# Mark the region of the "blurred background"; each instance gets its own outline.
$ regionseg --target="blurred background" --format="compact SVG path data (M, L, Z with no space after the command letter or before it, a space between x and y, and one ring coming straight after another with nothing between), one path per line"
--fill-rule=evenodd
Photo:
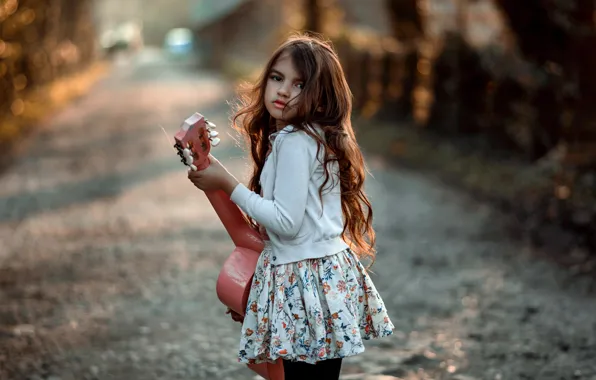
M183 119L198 111L219 124L223 144L214 151L235 174L246 179L246 152L228 124L237 85L255 79L274 48L292 31L313 31L333 41L354 95L354 126L372 172L366 187L373 202L380 249L372 276L386 302L397 329L393 337L369 344L366 354L345 360L342 379L596 379L596 305L593 280L596 267L596 2L583 0L0 0L0 379L252 379L256 376L235 360L239 325L231 321L214 293L218 269L234 246L204 196L190 185L170 141Z

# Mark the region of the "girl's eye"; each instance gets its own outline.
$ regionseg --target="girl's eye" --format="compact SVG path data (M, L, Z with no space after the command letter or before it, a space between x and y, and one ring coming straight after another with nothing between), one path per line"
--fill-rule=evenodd
M270 78L275 81L280 81L283 79L278 75L274 75L276 74L272 75L271 74Z
M300 82L301 83L297 83L296 85L299 89L303 89L304 87L304 83Z

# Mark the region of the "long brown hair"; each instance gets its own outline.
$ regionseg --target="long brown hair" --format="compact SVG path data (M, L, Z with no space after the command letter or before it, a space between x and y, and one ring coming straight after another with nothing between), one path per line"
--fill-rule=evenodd
M328 41L313 35L295 34L287 39L273 54L258 80L252 85L247 86L241 94L236 112L232 119L234 127L243 135L248 142L253 163L253 171L248 187L259 194L261 190L259 181L269 146L269 135L276 131L275 121L265 107L264 98L268 77L278 58L283 54L289 54L295 68L304 81L304 87L296 100L297 116L291 120L287 120L287 124L305 132L315 139L324 150L323 166L325 171L325 180L318 192L320 196L328 183L333 180L328 168L328 163L336 161L339 167L339 177L344 225L342 237L360 258L371 258L374 262L375 252L375 233L372 226L372 207L363 189L366 173L366 167L351 124L352 96L337 54ZM324 133L324 137L314 132L309 125L318 125Z

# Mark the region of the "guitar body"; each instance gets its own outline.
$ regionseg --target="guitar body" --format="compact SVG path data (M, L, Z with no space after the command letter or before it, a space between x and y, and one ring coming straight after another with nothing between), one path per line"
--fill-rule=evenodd
M214 192L205 192L208 198L233 241L236 247L224 263L217 280L216 291L221 302L240 315L244 316L255 270L260 254L264 248L264 243L259 234L247 223L239 209L222 190Z
M249 295L256 266L264 245L262 238L248 223L240 210L223 191L206 192L207 197L234 243L235 248L224 263L217 280L216 289L218 297L222 303L241 316L245 315ZM202 115L196 113L183 123L181 129L175 136L175 146L183 162L194 170L203 170L209 165L208 157L212 140L216 146L214 139L218 134L210 130L216 127L204 119ZM249 364L248 366L251 370L267 380L284 380L283 364L280 358L274 363Z
M240 315L244 316L255 268L259 257L259 253L242 247L237 247L226 260L217 279L216 290L218 297L222 303Z

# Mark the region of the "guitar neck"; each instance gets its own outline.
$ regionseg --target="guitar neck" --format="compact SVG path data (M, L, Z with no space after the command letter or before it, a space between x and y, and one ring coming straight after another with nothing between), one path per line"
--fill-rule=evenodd
M231 238L234 243L237 247L247 248L257 252L263 251L264 244L259 234L246 221L237 205L231 201L230 197L224 191L218 190L216 191L209 191L205 192L208 199Z

